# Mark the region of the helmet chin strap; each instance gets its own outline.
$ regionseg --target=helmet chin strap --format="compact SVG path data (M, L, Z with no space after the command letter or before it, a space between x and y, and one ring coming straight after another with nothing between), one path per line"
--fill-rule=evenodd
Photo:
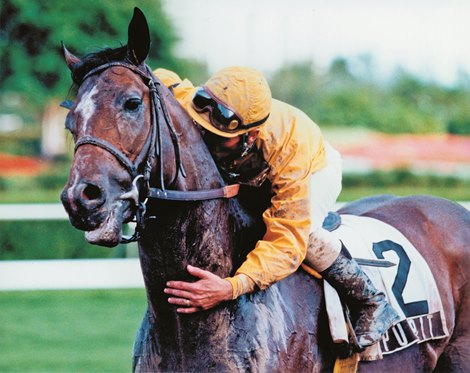
M255 141L249 143L249 134L248 132L239 136L240 139L236 145L236 147L232 149L228 155L221 157L216 145L212 148L209 146L212 155L214 159L219 166L226 167L231 165L234 161L239 160L247 156L252 149L254 145ZM222 150L223 154L227 152L226 150Z
M241 143L241 153L240 158L242 158L246 156L250 151L253 147L255 143L255 140L252 141L250 145L248 142L249 138L249 132L245 132L242 136L240 143L239 141L239 146Z

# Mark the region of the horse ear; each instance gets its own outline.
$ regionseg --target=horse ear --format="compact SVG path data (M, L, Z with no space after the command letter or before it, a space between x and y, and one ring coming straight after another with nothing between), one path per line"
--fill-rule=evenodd
M63 42L61 42L63 54L67 65L72 72L75 64L76 65L79 61L80 63L80 59L67 50Z
M147 58L149 52L150 46L150 33L147 21L145 16L139 8L135 7L133 17L129 24L128 33L128 37L127 52L130 59L134 64L139 65Z

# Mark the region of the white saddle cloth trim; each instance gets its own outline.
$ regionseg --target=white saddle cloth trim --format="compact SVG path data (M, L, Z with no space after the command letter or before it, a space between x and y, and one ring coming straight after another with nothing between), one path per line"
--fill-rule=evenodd
M337 292L326 280L323 282L324 286L325 303L327 307L327 311L329 322L330 332L334 343L339 343L348 342L348 335L345 318L342 310L342 306L341 301Z
M428 302L429 310L427 314L440 313L444 334L448 335L442 304L435 280L427 263L418 251L404 235L393 227L379 220L367 217L360 217L352 215L341 215L342 222L340 227L331 233L341 240L354 258L378 259L373 250L373 245L387 240L397 244L403 248L411 262L402 293L404 304L425 300ZM400 321L405 320L406 316L392 290L398 272L400 262L400 258L394 250L383 251L384 259L396 264L392 267L384 268L362 266L362 268L377 288L385 293L390 303L400 315ZM330 318L330 324L333 340L339 342L345 339L345 324L342 310L338 303L339 299L331 294L333 289L328 284L325 288L325 300L327 304L327 311Z

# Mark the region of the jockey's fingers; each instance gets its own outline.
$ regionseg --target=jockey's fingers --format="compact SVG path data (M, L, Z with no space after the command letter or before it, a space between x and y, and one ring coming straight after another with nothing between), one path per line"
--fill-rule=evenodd
M188 265L187 268L188 272L192 275L201 279L208 278L209 278L214 275L210 272L194 266Z
M183 290L176 289L172 288L165 288L164 291L167 294L172 295L179 298L186 299L193 299L194 297L193 293Z
M182 281L168 281L166 285L167 285L167 290L168 288L184 290L192 292L196 289L195 283L188 282Z
M187 308L191 307L195 307L203 309L206 309L207 306L205 301L203 299L202 301L198 299L190 299L178 297L179 298L173 297L168 297L168 302L175 305L179 305L184 306Z
M171 292L167 292L167 290L178 290L185 291L192 294L192 298L204 297L208 292L212 290L211 283L202 279L192 283L188 282L176 281L171 281L167 283L167 287L165 290L166 293L175 294Z
M168 302L175 305L185 306L187 308L196 306L198 305L188 299L182 298L176 298L170 297L169 299L168 297Z
M179 313L183 313L188 314L197 312L202 310L201 308L197 307L191 307L187 308L177 308L177 312Z

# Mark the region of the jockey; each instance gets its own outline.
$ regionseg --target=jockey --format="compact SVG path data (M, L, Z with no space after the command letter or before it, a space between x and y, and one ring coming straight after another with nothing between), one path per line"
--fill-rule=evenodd
M268 84L263 75L253 69L241 67L230 67L215 73L202 87L196 87L188 80L183 81L173 72L159 68L153 73L171 90L176 98L202 130L204 140L223 175L231 181L258 186L267 178L271 182L273 195L270 206L262 215L267 231L232 277L223 279L211 273L188 265L188 271L201 280L194 283L178 281L169 281L165 292L170 295L169 302L183 307L178 308L178 312L189 313L210 308L224 300L235 299L243 294L266 288L296 271L304 260L317 271L336 289L349 305L358 309L355 331L360 347L364 348L377 342L390 326L398 321L398 315L349 254L340 241L322 227L323 220L332 209L341 190L341 156L323 137L320 128L305 113L283 102L273 99Z

